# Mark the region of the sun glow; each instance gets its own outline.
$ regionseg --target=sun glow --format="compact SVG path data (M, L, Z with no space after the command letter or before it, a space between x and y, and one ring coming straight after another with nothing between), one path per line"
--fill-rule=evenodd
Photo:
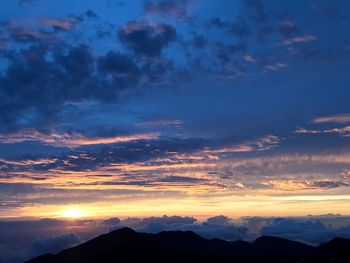
M86 216L86 213L76 208L71 208L69 209L68 209L62 212L62 216L68 218L80 218Z

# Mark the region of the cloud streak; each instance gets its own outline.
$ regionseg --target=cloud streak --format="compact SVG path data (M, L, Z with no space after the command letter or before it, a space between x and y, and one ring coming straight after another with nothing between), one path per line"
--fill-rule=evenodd
M338 115L329 116L319 117L312 120L312 122L317 124L322 123L338 123L342 124L345 123L349 123L350 121L350 114L342 114Z
M74 148L86 145L99 145L108 144L123 143L141 140L153 140L159 138L160 134L158 133L150 133L119 136L94 138L90 137L90 138L78 133L53 133L47 134L31 130L26 131L22 131L5 135L0 135L0 142L7 144L11 144L20 143L28 141L35 141L50 145L57 147L63 147Z

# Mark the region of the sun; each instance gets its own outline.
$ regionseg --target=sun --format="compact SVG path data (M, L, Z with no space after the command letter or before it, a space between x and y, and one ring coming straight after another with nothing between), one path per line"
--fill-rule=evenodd
M86 215L87 214L79 209L75 208L71 208L69 209L68 209L62 212L62 216L68 218L80 218L86 216Z

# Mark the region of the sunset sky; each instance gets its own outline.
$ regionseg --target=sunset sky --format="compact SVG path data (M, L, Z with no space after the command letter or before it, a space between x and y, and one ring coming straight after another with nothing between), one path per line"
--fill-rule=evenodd
M242 216L288 216L317 215L330 213L350 215L350 34L349 0L299 0L291 1L261 0L101 0L97 1L77 0L1 0L0 5L0 219L57 218L87 218L176 215L204 217L222 214L235 218Z

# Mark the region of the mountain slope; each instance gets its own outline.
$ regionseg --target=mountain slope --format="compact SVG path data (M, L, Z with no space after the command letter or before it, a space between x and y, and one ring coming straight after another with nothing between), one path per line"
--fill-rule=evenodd
M329 262L335 258L342 260L349 259L349 261L338 261L341 262L350 262L350 256L343 255L343 252L350 249L350 240L342 239L336 239L329 242L318 247L314 247L301 243L280 238L265 236L259 238L251 243L240 241L229 242L218 239L209 240L189 231L183 232L179 231L167 232L163 232L155 234L138 233L128 228L123 228L95 238L78 246L64 250L56 255L48 254L38 257L27 262L28 263L68 263L117 262L238 262L301 262ZM321 258L323 261L314 261Z

